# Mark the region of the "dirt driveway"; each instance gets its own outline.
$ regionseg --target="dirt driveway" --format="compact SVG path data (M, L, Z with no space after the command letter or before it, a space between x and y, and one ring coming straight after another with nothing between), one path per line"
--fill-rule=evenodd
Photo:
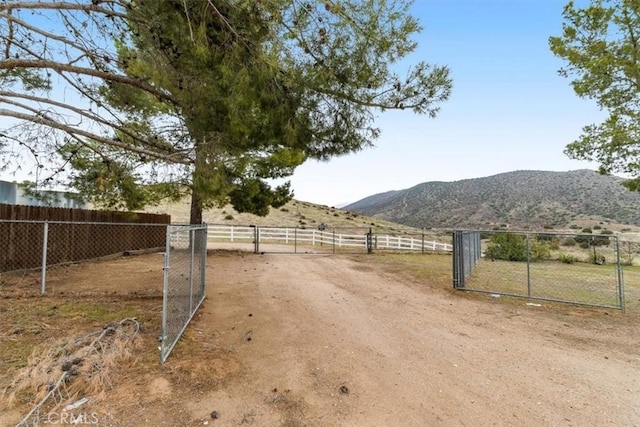
M119 376L100 405L101 425L208 426L495 426L640 426L640 326L637 315L567 306L530 306L524 300L510 301L454 292L393 268L382 256L289 255L260 255L223 251L208 257L208 298L165 365L144 362ZM132 279L126 292L139 292L143 284ZM155 337L147 337L146 346L153 345Z

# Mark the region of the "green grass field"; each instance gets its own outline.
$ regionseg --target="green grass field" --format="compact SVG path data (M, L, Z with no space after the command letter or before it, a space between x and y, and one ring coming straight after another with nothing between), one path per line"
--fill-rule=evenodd
M531 263L529 273L531 280L531 293L534 297L592 305L615 306L619 304L617 296L617 273L615 265L599 265L584 263L565 264L555 261ZM422 283L426 286L443 289L453 288L452 269L452 260L451 255L383 253L375 253L376 262L386 263L391 270L410 277L417 283ZM491 293L499 293L522 296L528 296L527 279L527 265L523 262L491 261L482 259L467 282L466 288ZM624 266L622 271L625 309L630 312L640 312L640 266Z
M464 285L468 289L538 298L573 302L592 305L619 306L618 273L615 265L599 265L584 263L565 264L555 261L532 262L527 268L527 262L491 261L482 258ZM625 267L622 274L626 297L625 302L632 306L636 306L638 301L638 284L640 280L640 267Z

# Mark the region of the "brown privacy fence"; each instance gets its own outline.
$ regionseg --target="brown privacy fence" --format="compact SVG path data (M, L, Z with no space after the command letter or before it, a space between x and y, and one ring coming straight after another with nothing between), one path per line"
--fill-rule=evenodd
M164 247L166 240L166 228L170 221L170 215L136 214L113 212L26 206L0 205L0 273L5 272L38 268L44 269L48 266L99 258L111 255Z
M164 215L145 213L111 211L91 210L35 206L20 205L0 204L0 220L37 221L89 222L98 223L133 223L156 224L168 224L172 221L170 215Z

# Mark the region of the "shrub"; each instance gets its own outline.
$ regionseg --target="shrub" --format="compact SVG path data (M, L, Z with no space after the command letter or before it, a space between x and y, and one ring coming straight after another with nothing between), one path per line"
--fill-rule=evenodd
M551 245L547 242L536 240L530 240L529 244L530 256L530 260L539 260L546 259L550 258L551 254Z
M282 212L289 212L288 208L284 208L284 207L279 210Z
M577 225L575 224L571 224L569 228L575 230L577 230L581 228Z
M525 236L511 233L498 233L492 235L486 251L486 256L492 259L497 259L511 261L524 261L527 259L526 254L526 243Z
M492 259L497 259L511 261L527 261L527 243L525 235L510 233L500 233L492 235L485 254ZM549 259L551 255L551 247L550 243L536 239L530 239L529 244L529 260L535 260Z
M587 233L591 234L592 233L592 229L588 227L586 227L581 230L582 233Z
M537 240L542 242L543 241L548 243L548 244L551 249L556 250L559 248L560 242L558 236L551 234L538 234L537 236Z
M603 228L599 225L595 225L593 228L593 230L599 230Z
M573 255L564 253L560 253L558 256L558 260L563 263L570 264L572 264L576 262L577 260Z
M605 230L602 230L600 234L605 235L610 235L614 234L613 231L607 229L603 229Z
M575 246L577 243L575 239L573 238L568 238L563 241L562 245L567 246Z
M223 218L226 220L232 220L234 219L233 215L228 214Z

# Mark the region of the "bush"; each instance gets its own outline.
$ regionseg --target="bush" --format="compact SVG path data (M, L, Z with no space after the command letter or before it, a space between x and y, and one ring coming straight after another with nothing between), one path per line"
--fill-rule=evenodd
M610 244L610 239L606 235L614 233L609 230L601 230L601 236L586 235L579 235L574 237L575 241L580 244L580 247L585 249L591 246L605 246ZM591 228L586 228L582 229L582 233L592 233Z
M234 219L233 215L228 214L229 215L227 215L223 218L226 220L232 220Z
M485 255L493 260L495 259L511 261L524 261L527 259L526 252L526 240L524 235L509 233L498 233L491 236Z
M558 256L558 260L563 263L570 264L572 264L576 262L577 260L573 255L564 253L560 253Z
M538 234L537 236L537 240L542 242L543 241L548 243L550 248L556 251L559 247L560 243L558 236L551 234Z
M530 240L530 260L539 260L546 259L550 258L551 254L551 245L550 243L537 240Z
M571 224L569 228L575 230L577 230L581 228L577 225L575 224Z
M497 259L511 261L527 261L527 243L525 235L510 233L501 233L492 235L486 251L486 256L494 260ZM529 259L534 261L551 258L551 247L550 243L535 239L530 239L529 244Z
M573 238L568 238L564 240L562 244L564 246L575 246L577 243L575 239Z

